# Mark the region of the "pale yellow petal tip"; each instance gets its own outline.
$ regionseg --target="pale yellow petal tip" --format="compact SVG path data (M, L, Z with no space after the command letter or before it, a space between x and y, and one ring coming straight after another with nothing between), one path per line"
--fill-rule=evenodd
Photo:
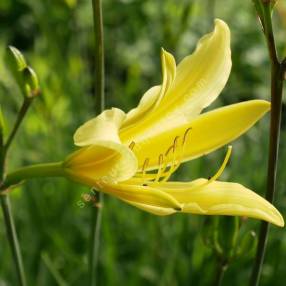
M280 213L281 212L277 211L277 216L272 220L274 221L270 222L279 227L284 227L285 225L284 219Z
M271 103L269 101L263 100L253 100L254 103L259 107L264 110L265 110L265 112L269 111L271 107Z
M165 60L169 61L172 66L176 66L176 63L174 57L171 53L167 51L162 47L161 50L161 60L164 64Z
M219 18L217 18L214 20L215 26L219 26L225 28L229 28L227 23L221 19Z
M230 34L230 30L228 24L222 20L218 18L217 17L214 21L215 27L215 29L219 29L224 31L229 34Z

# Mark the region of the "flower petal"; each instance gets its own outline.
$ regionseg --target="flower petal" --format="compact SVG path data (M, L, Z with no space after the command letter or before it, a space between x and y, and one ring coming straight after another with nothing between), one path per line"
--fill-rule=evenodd
M141 121L143 121L146 115L150 115L152 111L159 105L162 99L171 87L175 77L176 71L176 63L174 57L169 53L162 49L161 54L161 59L163 79L161 86L155 86L151 88L144 94L137 107L128 112L123 124L122 127L129 127Z
M167 193L155 188L140 185L128 184L128 181L114 184L108 182L102 181L97 183L95 187L96 187L103 192L110 194L120 199L132 204L147 205L154 208L171 208L174 210L180 210L181 206L174 197Z
M132 140L139 141L150 137L158 133L162 133L177 127L179 125L185 124L195 117L218 96L225 85L229 76L231 68L230 33L227 24L220 20L215 20L215 28L213 32L205 36L200 40L194 53L186 58L178 65L175 79L168 91L159 102L153 112L147 114L133 126L125 128L121 131L121 138L125 141Z
M125 117L125 113L119 109L113 108L113 109L105 111L95 118L87 122L78 129L73 137L76 145L85 147L73 153L66 159L64 164L66 171L73 179L89 185L93 181L104 178L105 180L116 181L121 181L126 180L133 176L137 169L137 160L133 152L126 146L122 144L118 135L118 131Z
M206 215L222 215L245 216L267 221L281 227L284 226L284 222L283 218L277 209L272 204L252 191L239 184L235 183L215 181L209 183L207 179L199 179L189 183L177 182L169 182L160 184L160 190L172 195L179 203L183 205L182 212Z
M100 115L88 121L81 126L77 129L74 135L74 144L78 146L85 146L92 145L100 141L111 141L117 143L121 143L118 135L118 131L126 117L126 114L121 110L117 108L113 108L108 110L103 111Z
M189 130L188 136L185 140L182 157L182 161L187 161L206 154L229 143L244 133L258 121L270 108L270 103L262 100L252 100L223 107L203 114L186 124L180 125L166 132L159 132L148 138L142 140L134 141L135 145L133 151L137 157L140 168L147 157L149 160L148 169L153 169L157 167L159 154L165 154L172 144L175 138L178 137L179 146L183 145L185 130ZM174 158L171 156L165 156L165 160L170 161Z
M125 202L140 209L155 215L162 216L170 215L175 213L178 211L173 208L161 207L159 207L142 203L132 202L134 201L122 200Z

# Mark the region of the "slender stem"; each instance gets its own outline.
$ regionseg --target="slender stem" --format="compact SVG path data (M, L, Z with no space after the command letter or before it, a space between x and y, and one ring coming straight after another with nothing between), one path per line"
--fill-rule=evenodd
M6 231L7 236L10 247L12 253L14 265L15 265L16 271L15 271L18 278L19 285L21 286L25 286L27 285L25 275L22 256L18 239L14 222L9 196L4 194L0 194L1 206L3 214Z
M26 281L24 269L23 262L20 249L13 218L12 213L10 201L8 196L6 195L1 195L1 205L6 228L7 235L10 246L12 253L16 269L16 271L20 286L27 286Z
M4 185L0 186L0 190L4 190L8 188L13 185L18 184L24 180L29 179L43 177L54 177L65 176L64 167L63 169L62 162L57 162L55 163L37 164L21 168L15 171L8 174L4 180L3 184Z
M216 0L208 0L207 3L207 9L208 13L209 25L211 27L213 26L213 22L215 17L216 4Z
M214 281L212 285L215 286L221 286L222 284L223 279L225 272L227 268L227 264L225 264L221 261L219 261L218 260L216 273Z
M29 98L25 97L24 101L20 110L15 124L10 134L4 147L5 152L6 154L8 150L18 130L20 125L26 114L31 104L32 100L32 98Z
M39 164L21 168L7 175L3 182L3 172L1 172L0 190L4 191L10 187L10 186L18 183L25 179L40 177L60 176L64 176L64 170L61 162L59 163ZM23 264L20 248L17 236L14 222L9 198L6 194L0 193L1 206L2 208L5 223L8 240L10 245L13 257L20 286L27 286L26 282ZM4 171L4 168L0 169Z
M103 27L102 4L102 0L92 0L93 14L94 27L95 45L95 65L94 82L95 96L97 100L96 105L96 112L97 114L101 113L104 109L105 104L104 89L105 84L104 69L104 38Z
M100 240L100 233L102 216L102 212L101 207L93 207L91 210L91 225L90 242L91 247L89 255L89 267L90 281L90 285L92 286L96 285L97 279L96 280L97 275L98 261L99 252ZM101 201L102 203L102 193L96 192L97 197L97 201Z
M266 199L272 203L273 203L276 186L276 182L277 164L280 134L281 114L283 87L283 81L284 75L283 64L279 62L276 50L271 17L271 3L264 3L264 17L263 21L264 25L264 32L267 43L270 61L271 61L271 115L269 139L269 148L268 167ZM269 224L263 221L261 224L255 261L253 267L249 286L258 286L265 254L269 228Z
M6 230L8 239L12 253L17 275L19 282L19 286L26 286L26 282L25 275L21 253L16 231L12 211L10 201L8 195L0 194L1 206L3 213ZM21 108L18 114L16 122L9 136L5 145L1 141L0 152L0 190L3 189L3 181L4 177L6 156L9 148L30 106L32 99L30 98L25 98Z
M104 89L105 85L104 66L104 38L103 27L102 4L102 0L92 0L93 14L94 27L95 45L95 72L94 76L95 91L95 95L98 101L96 105L96 112L97 114L101 113L104 109L105 101ZM95 207L91 209L90 243L89 262L89 286L95 286L97 282L97 269L99 253L100 238L100 234L102 214L102 207ZM103 198L103 194L97 192L96 195L97 195L98 205L101 204L102 206Z

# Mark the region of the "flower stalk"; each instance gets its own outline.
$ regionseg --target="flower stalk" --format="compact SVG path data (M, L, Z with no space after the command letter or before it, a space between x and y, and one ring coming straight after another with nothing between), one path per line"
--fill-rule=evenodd
M27 285L25 275L23 263L19 244L16 231L13 217L11 207L10 200L8 196L9 195L0 195L1 199L1 205L3 213L4 220L6 228L7 235L10 246L12 252L13 258L15 264L16 272L20 286L25 286Z
M217 268L216 272L215 279L212 285L217 286L221 286L222 284L223 279L225 272L226 271L228 266L227 262L225 263L222 261L218 261L217 264Z
M56 162L54 163L37 164L21 168L18 169L8 174L5 179L2 186L0 184L0 191L3 190L7 189L11 186L16 185L27 179L39 178L48 177L56 177L65 176L64 169L62 165L62 162Z
M17 118L16 122L5 144L4 149L4 154L6 154L17 132L19 127L27 112L32 102L33 98L31 98L25 97L23 103L19 112Z
M20 286L27 286L26 281L24 268L20 248L13 217L9 196L6 194L0 194L1 206L2 209L7 236L12 253L18 279ZM3 138L1 135L0 158L0 189L6 190L2 185L4 180L5 164L7 152L13 140L24 117L26 113L30 106L31 99L25 98L22 106L20 110L15 124L7 140L6 144L4 144Z
M255 6L261 21L268 49L269 57L271 64L271 118L270 122L269 145L268 170L267 177L267 189L265 197L269 202L273 203L276 187L276 180L278 157L280 130L282 107L283 84L285 73L285 67L283 61L279 61L277 53L272 23L272 13L273 3L259 0L255 0ZM255 286L259 285L260 277L266 249L266 245L269 231L269 224L262 221L259 234L257 250L250 281L250 286Z
M94 86L96 101L96 113L99 114L104 110L105 102L104 87L105 83L104 68L104 38L103 27L102 4L102 0L92 0L93 15L94 27L95 49L95 58L94 81ZM91 215L90 238L89 263L89 285L92 286L96 285L96 276L99 253L100 235L101 224L102 216L102 207L95 207L91 209ZM103 197L102 193L96 192L98 206L102 205Z
M14 47L10 46L7 53L7 65L13 77L16 81L24 97L23 103L18 113L16 121L11 132L10 133L6 142L4 142L3 135L3 122L1 113L0 115L0 130L1 128L0 140L0 198L8 240L10 245L20 286L27 286L26 281L23 263L16 231L11 206L8 194L4 191L7 191L9 187L9 181L6 180L5 171L5 166L7 153L23 120L29 109L34 98L40 94L39 84L37 75L33 69L29 66L27 66L25 59L21 52Z

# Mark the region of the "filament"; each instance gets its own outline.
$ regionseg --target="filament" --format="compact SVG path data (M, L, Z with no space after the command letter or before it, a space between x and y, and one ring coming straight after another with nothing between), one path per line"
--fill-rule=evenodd
M231 155L232 150L232 146L228 146L228 149L223 162L222 164L214 176L211 177L208 181L208 183L210 183L214 181L220 177L224 170L228 162Z
M185 150L186 143L187 143L191 128L187 128L183 136L175 136L173 143L167 150L164 155L160 154L158 158L158 168L156 173L147 173L147 169L149 164L149 158L146 158L143 164L142 171L136 174L135 178L137 179L146 181L146 184L151 183L155 183L166 182L171 176L179 167L181 163ZM133 141L128 148L134 148L135 143Z
M164 158L162 154L161 155L160 153L158 162L159 166L158 170L155 180L155 182L158 182L161 176L161 173L164 172L164 166L163 168Z

